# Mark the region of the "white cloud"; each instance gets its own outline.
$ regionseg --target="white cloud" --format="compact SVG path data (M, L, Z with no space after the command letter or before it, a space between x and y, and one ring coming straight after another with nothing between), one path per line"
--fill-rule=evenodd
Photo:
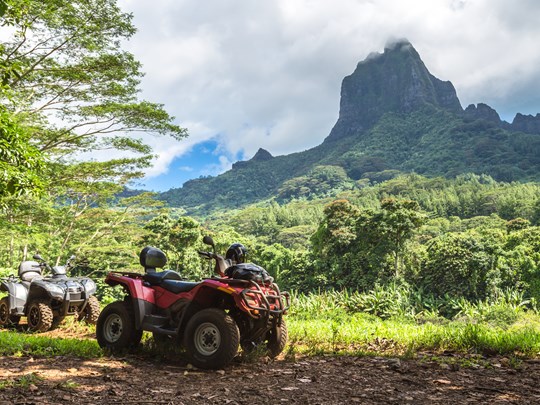
M186 153L198 142L217 137L222 145L220 164L208 170L216 174L230 167L234 155L250 158L261 146L276 155L307 149L320 143L328 135L338 116L340 87L343 77L352 73L357 63L373 52L381 52L389 37L408 38L419 52L429 70L440 79L453 81L464 107L470 103L485 102L497 109L503 118L511 120L516 112L535 113L540 111L540 48L537 44L540 33L540 2L533 0L400 0L277 0L269 1L247 0L158 0L154 1L122 0L120 6L134 13L134 22L139 31L126 46L142 61L146 76L143 81L143 96L153 101L165 103L166 107L190 133L190 137L180 144L160 138L152 142L159 157L149 176L165 172L172 159Z

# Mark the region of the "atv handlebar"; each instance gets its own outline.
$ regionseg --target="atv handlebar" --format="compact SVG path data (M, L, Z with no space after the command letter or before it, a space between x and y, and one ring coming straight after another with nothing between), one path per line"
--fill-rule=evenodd
M222 277L225 275L225 270L233 264L228 260L227 260L222 256L213 252L199 251L198 252L199 254L204 257L208 259L214 259L216 262L214 269L215 273Z
M215 258L216 254L211 252L202 251L198 251L198 254L207 258L207 259L211 259Z
M46 271L48 271L53 274L56 273L54 269L58 266L53 266L48 263L41 255L37 254L36 254L32 257L39 262L39 267ZM64 266L66 271L72 268L73 267L73 263L72 262L76 259L76 255L71 255L67 260Z

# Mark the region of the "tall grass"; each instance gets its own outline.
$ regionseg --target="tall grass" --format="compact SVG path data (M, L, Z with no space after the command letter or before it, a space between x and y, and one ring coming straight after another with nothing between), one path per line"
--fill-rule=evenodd
M386 287L379 287L367 293L330 291L304 295L294 294L288 323L292 345L289 349L304 353L372 353L397 355L415 353L421 351L450 351L485 354L511 354L536 358L540 353L540 319L533 301L524 299L521 294L511 291L504 292L494 299L473 303L463 300L436 300L432 297L423 297L421 292L413 291L402 285L391 285ZM448 318L441 316L450 309L456 315Z

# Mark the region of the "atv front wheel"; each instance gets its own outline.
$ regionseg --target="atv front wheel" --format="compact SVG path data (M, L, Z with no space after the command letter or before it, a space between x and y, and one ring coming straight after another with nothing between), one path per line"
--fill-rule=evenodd
M97 340L100 347L109 349L113 351L119 351L135 347L140 343L142 336L142 330L135 329L135 319L130 306L127 302L117 301L106 306L99 316L97 321L96 334Z
M0 301L0 328L7 327L12 327L16 326L19 322L21 316L14 315L10 315L9 301L9 297L3 297Z
M50 329L53 330L59 327L59 326L63 321L66 318L63 316L54 316L53 319L53 321Z
M200 311L193 315L187 324L184 333L184 345L186 348L189 359L194 366L203 369L216 369L224 367L230 363L237 353L240 339L240 334L237 326L234 320L222 310L217 308L208 308Z
M263 338L256 342L250 341L242 341L241 346L244 354L249 354L256 353L269 356L270 358L274 358L281 354L284 349L288 339L288 330L285 322L282 318L280 325L276 325L267 332Z
M52 327L53 321L53 314L52 310L50 306L44 303L40 302L33 302L30 306L28 310L27 321L29 330L35 332L44 332L48 330Z
M268 355L272 358L277 357L284 349L288 339L288 331L287 326L284 320L282 318L280 325L277 325L268 332L266 337L267 339L267 343Z
M98 299L94 296L90 296L88 300L87 304L83 310L78 315L77 319L79 322L83 321L88 324L94 325L97 323L100 312L100 305Z

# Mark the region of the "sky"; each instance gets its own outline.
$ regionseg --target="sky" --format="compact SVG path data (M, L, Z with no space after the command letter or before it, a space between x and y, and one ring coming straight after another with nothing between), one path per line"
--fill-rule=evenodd
M143 136L153 147L157 157L145 177L136 187L157 191L180 187L185 181L202 176L217 175L229 169L234 161L250 159L260 147L276 156L306 150L321 143L328 134L338 118L341 81L353 72L357 64L373 52L382 52L387 42L404 37L411 42L432 74L442 80L450 80L454 85L463 107L483 102L496 109L504 120L511 122L517 112L536 115L540 110L540 0L142 0L119 0L120 8L133 14L138 32L123 46L143 63L142 98L164 104L177 123L188 130L189 137L180 142L164 137Z

